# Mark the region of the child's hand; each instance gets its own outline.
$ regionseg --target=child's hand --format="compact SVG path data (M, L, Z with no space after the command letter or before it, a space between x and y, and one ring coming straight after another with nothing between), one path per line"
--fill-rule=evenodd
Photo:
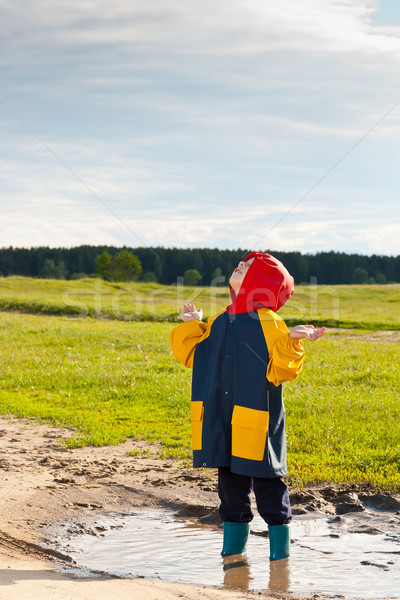
M203 312L202 309L196 310L195 305L193 304L188 304L184 305L184 310L180 309L180 315L183 321L186 321L201 320L203 316Z
M317 329L312 325L298 325L291 330L289 334L291 338L300 339L306 339L310 341L314 341L318 339L325 333L326 329L325 327L320 327L322 328Z

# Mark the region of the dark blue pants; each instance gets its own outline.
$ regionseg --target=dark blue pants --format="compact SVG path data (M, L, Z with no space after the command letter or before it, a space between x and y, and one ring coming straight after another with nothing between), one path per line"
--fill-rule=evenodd
M292 520L288 490L283 478L258 478L232 473L228 467L219 467L218 472L218 494L221 502L219 512L222 521L249 523L253 518L250 494L254 489L258 511L260 515L268 525L275 525L288 524Z

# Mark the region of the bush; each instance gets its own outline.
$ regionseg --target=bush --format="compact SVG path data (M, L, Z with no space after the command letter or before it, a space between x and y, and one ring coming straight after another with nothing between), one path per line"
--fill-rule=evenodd
M142 281L147 282L157 282L157 279L156 274L150 271L146 271L142 276Z
M190 269L185 271L183 279L184 283L184 285L189 286L195 286L199 284L202 278L202 277L198 270L196 269Z
M386 284L387 282L387 278L385 274L383 273L377 273L375 277L376 281L376 283L381 284Z
M355 268L353 276L353 282L356 284L363 284L367 283L368 279L368 273L366 269L358 267L359 268Z

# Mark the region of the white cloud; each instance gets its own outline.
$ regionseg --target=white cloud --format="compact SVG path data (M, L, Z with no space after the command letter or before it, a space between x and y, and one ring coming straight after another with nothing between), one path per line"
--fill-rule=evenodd
M279 203L271 207L244 207L229 211L223 206L214 206L213 210L201 210L196 206L175 205L162 207L155 211L151 206L141 205L132 213L119 214L119 219L112 215L102 205L70 201L60 197L53 197L51 201L43 203L34 200L3 212L2 221L3 228L2 245L33 246L41 245L60 246L70 246L84 244L108 244L120 246L156 245L190 247L214 246L218 247L281 250L300 250L304 252L312 252L337 248L351 252L367 253L370 246L374 252L396 254L400 249L400 225L385 225L384 219L359 218L360 207L356 206L341 218L336 217L333 207L323 203L313 208L298 206L293 209L290 204ZM289 215L284 221L280 219L289 211Z
M349 252L400 254L400 224L388 223L383 216L359 216L362 207L356 205L339 219L333 206L322 203L312 207L299 205L291 211L292 205L279 203L272 207L246 207L229 211L223 206L215 206L211 213L207 205L203 211L196 206L175 205L170 207L166 205L157 210L148 205L139 206L132 212L119 212L119 220L98 203L78 202L59 196L53 196L43 201L33 198L23 204L15 203L2 212L2 245L29 246L45 245L66 247L83 244L101 244L137 246L142 245L154 246L158 245L188 247L217 246L221 247L280 250L300 250L304 252L338 249ZM281 222L282 215L289 211L289 216Z
M114 144L110 144L94 139L81 140L76 142L44 140L45 144L29 135L27 139L21 138L13 141L6 149L11 156L19 154L17 159L0 160L0 170L2 174L3 194L6 188L10 197L40 201L44 203L51 201L55 194L60 195L66 199L80 196L82 203L95 201L95 195L119 201L123 207L125 200L142 200L146 202L154 196L170 193L179 194L190 191L190 186L182 181L182 169L171 170L168 164L155 161L148 162L141 160L130 161L121 148ZM7 206L3 199L3 207Z
M259 0L221 0L216 3L212 0L177 2L170 0L121 0L111 3L107 0L88 2L58 0L56 6L52 0L23 0L17 3L7 0L3 4L2 28L10 45L28 48L40 44L68 45L74 47L96 45L105 48L115 45L120 46L161 47L168 52L175 52L185 47L200 53L255 53L286 49L318 52L399 52L399 28L379 25L371 17L378 7L378 0L354 0L347 2L335 0L284 0L277 2L263 2ZM15 34L23 34L19 39L15 39Z

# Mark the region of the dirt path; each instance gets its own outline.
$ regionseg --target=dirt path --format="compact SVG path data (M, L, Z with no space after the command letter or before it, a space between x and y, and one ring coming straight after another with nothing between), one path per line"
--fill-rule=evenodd
M8 600L19 599L72 599L77 600L114 598L135 600L172 599L254 598L257 594L235 590L221 590L143 580L124 580L104 577L95 579L76 579L56 572L58 565L71 563L69 557L47 549L42 541L44 528L52 523L72 517L92 515L97 512L126 511L139 507L169 506L189 515L214 515L216 520L218 503L215 473L184 468L170 460L161 461L157 458L158 448L141 442L128 441L123 445L113 447L66 449L63 443L74 431L38 424L31 420L0 417L0 597ZM368 501L395 510L400 508L399 500L389 496L368 494L353 490L326 488L292 492L293 514L307 514L319 512L338 514L352 510L363 510L363 503Z

